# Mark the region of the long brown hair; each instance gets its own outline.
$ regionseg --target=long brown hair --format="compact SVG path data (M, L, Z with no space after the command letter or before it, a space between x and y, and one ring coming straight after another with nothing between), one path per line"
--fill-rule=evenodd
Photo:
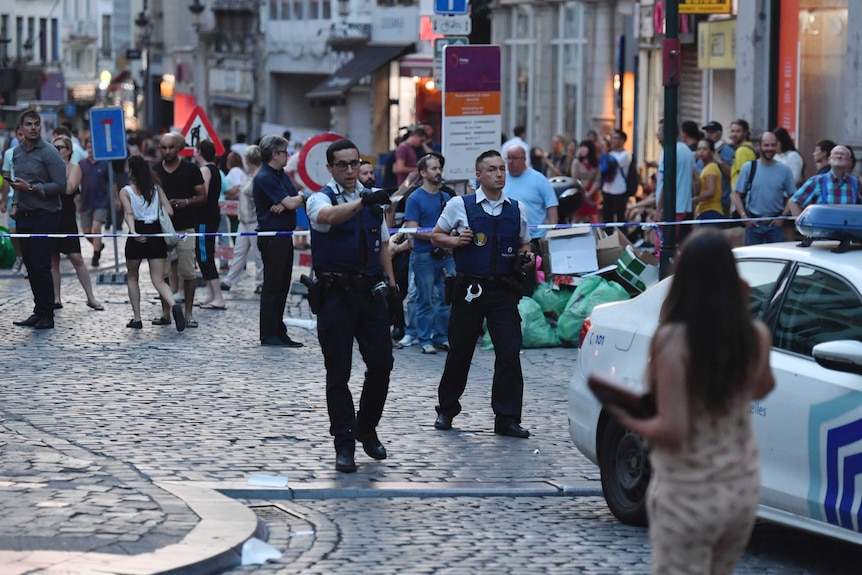
M744 384L751 363L754 359L756 335L730 244L719 230L703 229L695 232L684 242L675 270L670 289L661 311L661 324L676 323L684 325L689 353L689 363L687 371L689 393L692 398L701 398L709 411L721 411ZM654 337L652 346L657 345Z

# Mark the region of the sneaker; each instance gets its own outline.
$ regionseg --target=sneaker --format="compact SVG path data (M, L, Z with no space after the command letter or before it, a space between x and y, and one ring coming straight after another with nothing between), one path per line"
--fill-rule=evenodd
M12 268L12 272L15 274L19 274L21 271L23 264L23 259L21 256L17 256Z
M423 354L435 354L438 352L432 344L426 344L422 345L421 350Z
M413 345L418 342L417 341L414 337L408 334L407 334L398 342L401 346L406 347L408 347Z
M446 351L446 352L450 351L450 346L448 341L444 341L444 342L434 344L434 346L437 350Z

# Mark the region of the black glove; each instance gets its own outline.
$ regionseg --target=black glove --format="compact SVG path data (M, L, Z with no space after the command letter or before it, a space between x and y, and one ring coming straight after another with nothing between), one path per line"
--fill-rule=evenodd
M370 193L363 194L361 198L361 202L363 206L369 206L381 204L387 204L392 203L389 196L384 190L378 190Z

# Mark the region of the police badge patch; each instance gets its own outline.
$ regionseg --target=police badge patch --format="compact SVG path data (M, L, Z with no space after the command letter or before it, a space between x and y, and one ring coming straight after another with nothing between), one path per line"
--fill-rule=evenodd
M474 235L474 240L473 242L476 246L481 247L487 244L488 239L486 234L482 232L479 232Z

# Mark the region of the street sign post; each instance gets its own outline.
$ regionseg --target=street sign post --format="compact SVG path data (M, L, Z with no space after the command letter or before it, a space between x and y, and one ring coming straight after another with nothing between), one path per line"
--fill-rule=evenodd
M460 36L469 35L472 30L472 21L470 17L465 15L444 15L436 14L431 17L433 32L435 34L442 34L446 36Z
M434 11L435 14L453 15L463 15L468 14L469 8L469 0L435 0Z
M125 123L123 109L119 107L106 107L104 108L91 108L89 112L90 118L90 127L93 158L97 160L111 160L126 159L126 148Z
M127 155L124 110L119 107L105 107L103 108L91 108L89 112L90 124L90 134L93 159L100 161L126 160ZM113 201L110 201L108 210L114 235L113 239L114 257L114 274L99 274L98 283L121 284L126 283L126 275L119 273L118 246L116 216ZM109 190L112 197L114 192L114 172L113 167L109 162L108 169Z

